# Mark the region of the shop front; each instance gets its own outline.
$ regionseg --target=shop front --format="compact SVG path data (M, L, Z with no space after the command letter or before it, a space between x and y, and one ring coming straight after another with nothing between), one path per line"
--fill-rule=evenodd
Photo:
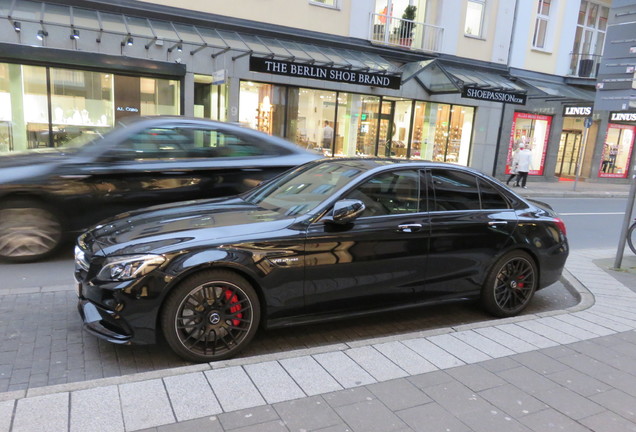
M601 153L600 164L598 170L598 178L607 178L626 179L630 170L630 163L632 158L636 133L636 112L610 112L604 140Z

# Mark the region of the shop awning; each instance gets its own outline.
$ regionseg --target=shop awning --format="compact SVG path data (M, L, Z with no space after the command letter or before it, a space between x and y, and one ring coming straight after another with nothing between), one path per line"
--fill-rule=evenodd
M486 90L525 93L525 88L513 82L498 71L490 70L484 68L461 66L457 64L435 59L426 61L409 63L403 67L403 83L414 78L430 93L443 93L458 92L467 87L472 87Z
M148 49L154 46L167 45L169 53L176 50L194 54L206 52L213 58L230 51L232 61L244 56L252 56L378 73L394 75L399 75L401 70L381 56L375 53L350 49L335 49L329 46L296 41L284 38L260 36L243 32L217 29L211 21L209 26L185 24L177 22L124 14L106 12L80 7L21 0L0 6L0 16L8 20L14 27L28 24L23 30L35 31L56 27L68 28L69 35L74 34L77 40L87 34L96 34L99 42L105 34L116 35L122 39L122 46L140 43Z
M571 102L594 102L595 98L595 91L584 89L567 84L564 82L534 79L535 78L518 77L519 81L528 87L528 98L533 99L543 99L555 101Z

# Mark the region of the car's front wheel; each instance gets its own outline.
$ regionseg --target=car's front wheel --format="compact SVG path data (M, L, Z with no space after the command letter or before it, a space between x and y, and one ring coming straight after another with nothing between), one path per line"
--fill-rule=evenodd
M247 280L233 272L221 270L209 270L196 274L180 283L166 299L161 316L162 329L167 343L180 357L192 362L210 362L224 359L234 356L248 344L256 333L260 319L260 303L256 292Z
M538 285L538 273L535 261L524 251L512 251L501 257L493 267L482 289L482 304L487 312L498 317L510 317L518 314L528 305Z
M0 204L0 260L12 262L30 262L39 260L49 255L57 249L62 240L62 225L59 218L53 210L47 206L30 200L11 200Z

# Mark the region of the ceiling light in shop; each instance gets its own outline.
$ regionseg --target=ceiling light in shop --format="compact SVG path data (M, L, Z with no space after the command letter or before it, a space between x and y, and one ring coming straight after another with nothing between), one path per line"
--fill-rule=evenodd
M37 39L41 41L46 37L48 36L48 32L44 30L38 30L37 34L36 35Z

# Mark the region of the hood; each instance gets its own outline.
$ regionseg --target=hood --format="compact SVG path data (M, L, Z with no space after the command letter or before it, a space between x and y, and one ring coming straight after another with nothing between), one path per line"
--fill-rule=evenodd
M153 207L140 211L123 214L103 222L89 230L83 239L92 252L107 255L154 253L161 254L203 245L213 245L231 241L239 237L242 241L252 235L261 237L263 233L279 230L291 224L294 218L244 202L241 198L236 197L228 199L218 199L182 202Z

